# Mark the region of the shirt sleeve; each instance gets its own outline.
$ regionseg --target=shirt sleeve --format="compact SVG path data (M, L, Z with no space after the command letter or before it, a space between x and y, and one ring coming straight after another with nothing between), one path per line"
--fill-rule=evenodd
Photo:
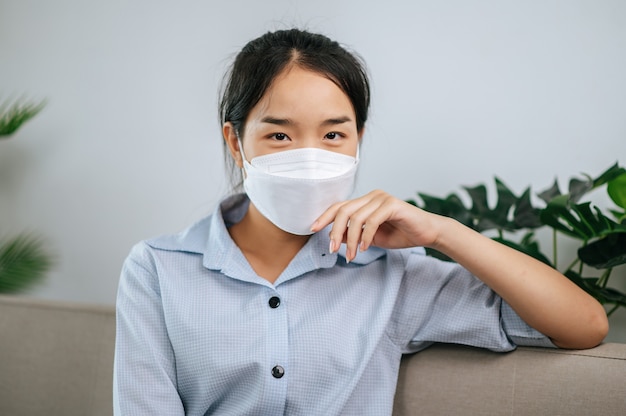
M159 288L155 262L146 245L141 243L134 247L123 266L119 285L116 306L117 318L113 389L114 415L154 415L158 414L177 415L184 415L184 409L177 389L174 356L167 332Z
M395 334L407 341L404 352L416 352L435 342L463 344L498 351L511 351L518 345L554 346L546 336L527 325L499 295L468 271L458 264L439 260L414 250L408 256L404 277L395 314L397 322L406 326L401 330L395 330Z
M505 332L510 340L516 345L521 346L533 346L557 348L548 337L527 324L517 314L505 301L502 301L500 311L501 309L501 322Z

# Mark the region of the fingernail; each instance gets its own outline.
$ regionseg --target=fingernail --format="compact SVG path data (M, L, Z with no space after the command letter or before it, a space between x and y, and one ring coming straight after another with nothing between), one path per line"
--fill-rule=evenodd
M366 250L365 243L363 242L361 242L359 246L359 250L362 252Z
M334 253L335 248L334 244L334 240L332 239L331 238L329 245L329 253L332 254Z
M313 232L317 229L318 221L316 220L311 227L310 231L314 231Z

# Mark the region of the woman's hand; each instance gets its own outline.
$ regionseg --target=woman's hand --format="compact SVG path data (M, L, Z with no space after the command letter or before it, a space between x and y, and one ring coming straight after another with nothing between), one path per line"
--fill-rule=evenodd
M312 231L319 231L332 222L333 224L330 233L330 251L335 252L339 247L340 243L346 243L346 259L350 261L356 257L358 251L365 251L369 246L373 245L384 248L401 248L419 246L430 246L435 245L438 235L439 216L424 211L410 204L392 196L380 190L375 190L363 196L352 200L340 202L333 205L319 217L312 227Z

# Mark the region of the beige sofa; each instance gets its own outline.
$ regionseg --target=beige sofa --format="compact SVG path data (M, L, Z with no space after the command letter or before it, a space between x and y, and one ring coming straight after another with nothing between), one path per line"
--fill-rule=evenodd
M626 344L605 344L594 349L582 351L570 351L535 348L520 348L513 353L500 354L461 346L437 345L403 360L399 379L394 415L626 415ZM112 414L111 391L115 322L113 307L100 307L0 296L0 416L95 416Z

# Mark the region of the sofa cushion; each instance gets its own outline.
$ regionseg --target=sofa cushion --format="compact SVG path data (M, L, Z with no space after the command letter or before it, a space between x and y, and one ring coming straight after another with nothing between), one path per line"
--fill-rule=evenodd
M112 370L115 336L115 317L114 308L72 304L62 302L40 301L2 296L0 300L0 415L22 416L45 415L82 416L110 416L112 412Z

